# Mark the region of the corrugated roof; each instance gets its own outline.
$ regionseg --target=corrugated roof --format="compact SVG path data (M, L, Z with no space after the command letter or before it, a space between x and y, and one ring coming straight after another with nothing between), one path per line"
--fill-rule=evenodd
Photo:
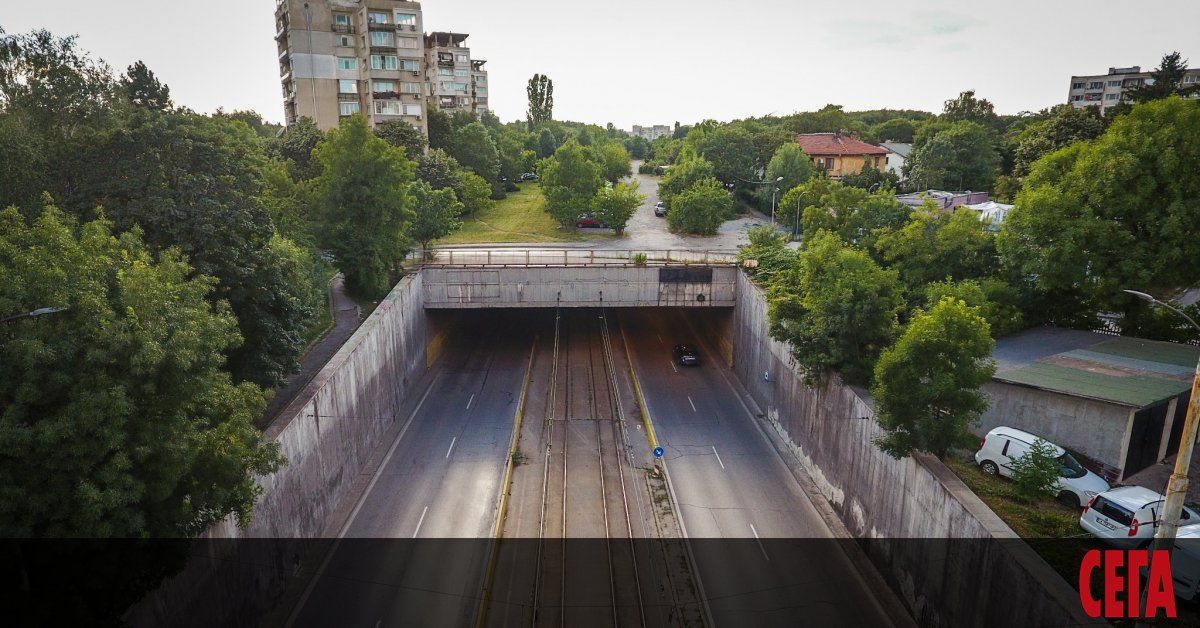
M1017 369L1007 371L994 377L997 381L1018 384L1051 391L1139 408L1150 406L1179 395L1190 387L1190 382L1139 376L1118 376L1046 363L1036 363Z

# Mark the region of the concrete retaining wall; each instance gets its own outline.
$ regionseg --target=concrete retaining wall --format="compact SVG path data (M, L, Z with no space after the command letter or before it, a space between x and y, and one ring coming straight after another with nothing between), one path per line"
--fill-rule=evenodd
M712 266L712 282L690 283L659 282L660 267L631 265L603 267L570 266L566 267L533 267L427 268L423 270L425 308L554 307L560 305L566 307L646 307L650 306L729 307L734 306L736 268L729 266Z
M734 370L765 415L764 419L780 433L853 535L857 536L880 572L891 581L921 626L1045 626L1096 623L1082 614L1076 592L936 458L917 456L896 460L881 452L871 441L882 432L873 418L873 408L866 393L835 381L820 390L804 386L787 345L768 338L767 303L761 290L740 272L734 328Z
M288 461L277 473L259 479L266 492L258 501L253 522L244 530L228 519L206 532L189 567L131 610L127 618L133 625L255 625L283 592L286 578L294 574L306 549L324 532L328 518L349 491L352 483L383 436L398 419L399 408L426 368L428 324L422 305L422 277L418 274L403 278L348 341L268 429L265 437L279 443Z

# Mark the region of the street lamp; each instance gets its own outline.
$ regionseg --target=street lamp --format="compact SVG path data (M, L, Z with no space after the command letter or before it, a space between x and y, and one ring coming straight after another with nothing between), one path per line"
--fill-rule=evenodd
M15 315L0 319L0 323L4 323L23 318L32 317L36 317L59 312L66 310L66 307L42 307L29 312Z
M881 184L881 182L877 182L873 184L868 188L868 194L869 194L873 193L875 189L879 187Z
M1153 549L1170 551L1174 544L1178 525L1189 482L1188 471L1197 435L1197 419L1200 412L1200 361L1198 361L1193 380L1192 389L1174 470L1170 477L1166 491L1166 498L1161 521L1155 536ZM1176 308L1155 298L1147 293L1130 290L1123 291L1149 303L1153 306L1160 306L1170 310L1184 319L1200 332L1200 326L1192 318Z
M797 195L797 203L796 218L794 226L794 236L798 241L799 237L800 222L801 202L803 196L812 190L804 190Z
M776 194L780 189L776 187L777 188L773 188L772 198L772 202L771 223L773 227L775 224L775 198ZM784 177L780 175L775 181L776 184L782 181Z

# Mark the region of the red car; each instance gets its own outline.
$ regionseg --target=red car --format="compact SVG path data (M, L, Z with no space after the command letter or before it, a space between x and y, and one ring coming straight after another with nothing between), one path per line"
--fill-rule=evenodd
M607 226L599 221L589 214L583 214L578 217L576 224L577 228L607 228Z

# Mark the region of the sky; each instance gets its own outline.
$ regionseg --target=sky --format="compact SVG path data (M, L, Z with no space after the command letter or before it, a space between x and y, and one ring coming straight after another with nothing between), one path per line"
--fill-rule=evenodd
M554 81L554 118L616 126L689 123L711 118L720 121L815 110L832 102L850 111L883 108L940 111L943 102L970 88L1004 114L1034 111L1066 101L1071 75L1104 74L1110 66L1155 68L1165 53L1175 50L1200 67L1200 1L1166 0L1139 5L1107 0L1008 0L1002 3L954 0L815 2L808 0L743 0L735 3L704 0L612 0L602 3L544 0L517 1L432 0L422 3L425 29L468 34L473 59L487 59L492 110L505 122L525 118L527 79L538 72ZM51 2L0 1L0 28L11 34L44 28L59 36L78 35L79 46L120 72L140 59L169 87L175 103L199 111L253 109L269 121L282 122L283 109L274 36L274 0L62 0Z

